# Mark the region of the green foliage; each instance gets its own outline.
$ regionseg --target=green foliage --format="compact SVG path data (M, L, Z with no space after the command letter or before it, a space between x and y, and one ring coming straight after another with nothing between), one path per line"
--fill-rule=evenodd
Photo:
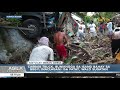
M12 25L17 26L21 24L21 21L19 19L13 18L8 18L5 20L12 23Z
M71 58L67 58L64 62L64 64L69 64L73 61L72 60Z
M115 12L106 12L105 15L105 17L110 18L112 18L115 14Z
M87 23L89 23L91 21L91 17L90 16L86 16L82 19Z
M86 16L86 12L80 13L82 12L76 12L76 14L82 18L84 18Z
M116 16L116 12L99 12L98 18L100 16L107 18L112 18L115 14Z
M88 16L87 17L87 12L76 12L76 14L82 18L85 23L89 23L91 21L92 17Z
M94 18L98 18L100 15L98 13L92 16Z

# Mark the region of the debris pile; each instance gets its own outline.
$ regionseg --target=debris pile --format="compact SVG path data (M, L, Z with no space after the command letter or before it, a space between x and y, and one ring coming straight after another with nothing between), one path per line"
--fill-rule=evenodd
M68 51L69 53L69 59L66 61L69 65L70 63L75 64L77 63L82 64L107 64L114 63L115 60L112 58L111 44L109 38L106 36L102 36L104 37L99 38L99 40L90 40L89 42L87 41L81 42L81 41L78 43L71 44Z

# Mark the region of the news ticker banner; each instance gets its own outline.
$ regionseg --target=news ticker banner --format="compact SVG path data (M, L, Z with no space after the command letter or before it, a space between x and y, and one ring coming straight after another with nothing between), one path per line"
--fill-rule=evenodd
M29 64L24 65L10 64L0 64L0 77L24 77L24 74L27 73L42 73L40 74L45 73L120 73L120 65L118 64L44 64L46 63L42 64L37 64L39 63L35 64L36 63L32 64L31 63Z
M120 73L120 65L118 64L27 64L29 65L25 65L26 71L26 73Z

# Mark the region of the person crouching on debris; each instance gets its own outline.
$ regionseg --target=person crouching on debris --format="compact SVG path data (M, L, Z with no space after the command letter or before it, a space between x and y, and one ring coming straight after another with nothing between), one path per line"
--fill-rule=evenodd
M60 60L64 62L64 61L67 57L67 49L65 48L65 44L69 45L67 36L66 35L61 28L57 28L56 30L58 31L54 34L54 42L56 51L60 59Z
M29 61L53 61L54 59L54 54L53 49L49 47L49 39L46 37L41 37L38 41L38 45L33 49L31 54L30 55Z

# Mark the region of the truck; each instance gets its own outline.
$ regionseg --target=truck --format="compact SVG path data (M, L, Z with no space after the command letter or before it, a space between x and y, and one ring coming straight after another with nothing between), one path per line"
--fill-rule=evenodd
M25 35L26 37L32 39L30 38L35 38L41 36L43 33L44 31L44 33L49 32L54 32L55 29L57 25L59 17L59 12L0 12L0 17L6 19L9 17L7 16L21 16L21 18L18 18L21 23L20 27L25 27L23 28L27 29L25 28L32 29L34 30L22 30L22 31Z

